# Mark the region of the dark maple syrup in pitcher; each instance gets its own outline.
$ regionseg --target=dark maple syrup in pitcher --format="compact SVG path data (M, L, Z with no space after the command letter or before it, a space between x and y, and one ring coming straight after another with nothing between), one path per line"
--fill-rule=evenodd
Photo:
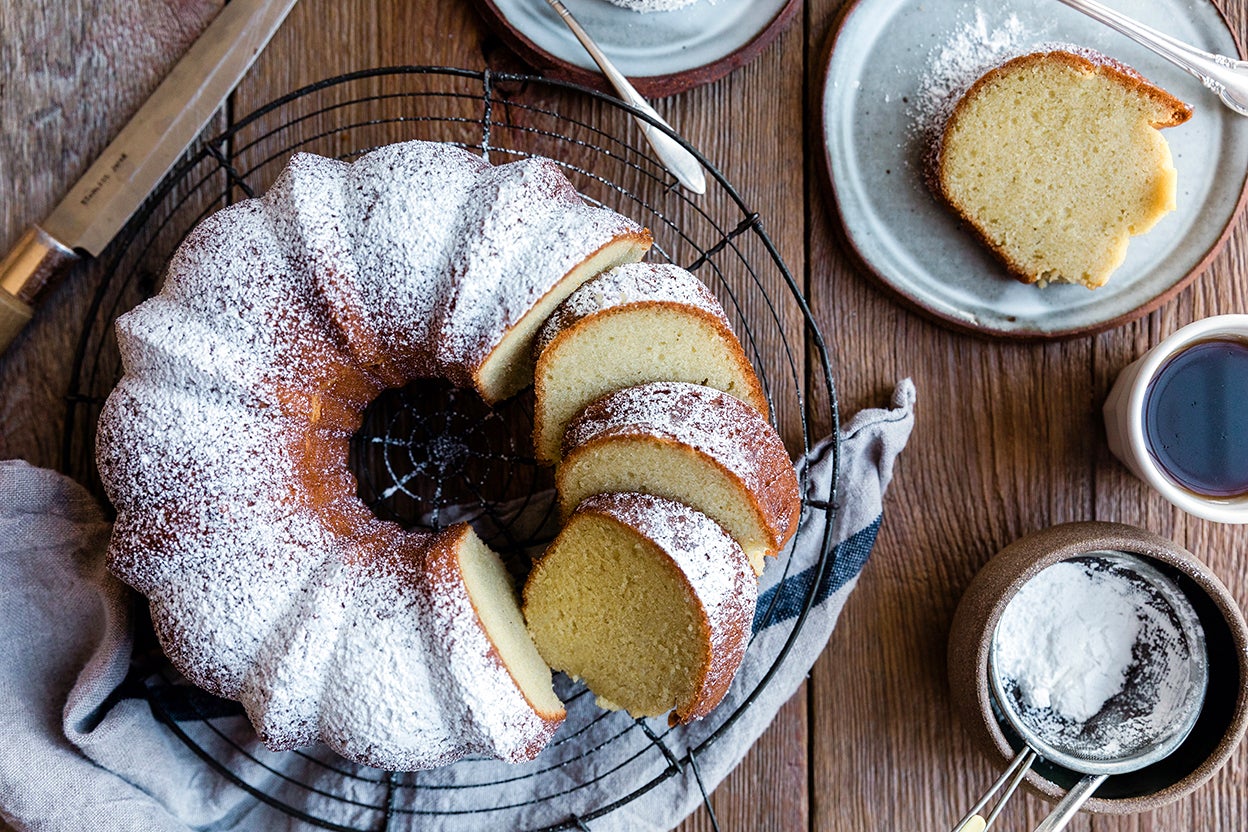
M1214 497L1230 497L1248 494L1248 341L1224 338L1195 343L1168 359L1150 382L1144 397L1144 434L1155 463L1177 484L1197 494Z

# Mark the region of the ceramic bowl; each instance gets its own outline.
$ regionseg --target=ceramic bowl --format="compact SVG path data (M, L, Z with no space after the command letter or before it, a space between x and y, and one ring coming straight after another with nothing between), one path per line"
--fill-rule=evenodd
M1199 719L1188 738L1172 755L1139 771L1109 777L1085 807L1086 811L1121 814L1151 810L1186 796L1208 780L1228 759L1248 728L1248 631L1243 614L1224 585L1198 558L1171 541L1132 526L1100 522L1083 522L1055 526L1024 537L1003 549L973 579L956 611L949 639L948 669L953 701L965 727L1004 769L1023 743L995 713L988 677L988 662L993 633L1007 605L1026 582L1052 564L1098 551L1120 551L1143 557L1174 580L1196 608L1206 638L1209 663L1208 689ZM1026 782L1034 791L1051 798L1061 797L1082 775L1040 760L1027 776Z

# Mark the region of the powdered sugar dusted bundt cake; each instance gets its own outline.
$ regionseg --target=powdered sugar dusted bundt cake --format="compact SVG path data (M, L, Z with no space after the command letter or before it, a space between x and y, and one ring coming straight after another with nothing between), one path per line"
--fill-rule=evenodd
M659 380L683 381L706 385L733 394L766 417L769 413L767 398L719 302L700 280L685 270L669 264L635 263L617 267L584 284L558 307L539 332L536 347L534 441L536 455L541 462L552 464L558 461L563 434L569 420L587 404L605 394L622 388Z
M617 492L642 492L685 503L710 517L726 530L743 549L756 573L762 574L765 556L775 556L796 530L800 511L800 491L793 467L779 435L763 417L736 398L704 386L675 382L657 382L616 391L590 404L570 424L564 439L563 459L557 471L557 488L561 507L566 517L590 494Z
M541 654L551 666L583 680L604 707L626 709L633 717L656 716L673 711L670 723L685 722L705 716L723 698L743 657L757 601L757 581L741 549L713 520L682 504L645 494L602 494L585 500L532 570L524 591L524 615Z
M975 82L956 106L945 127L934 158L934 178L938 193L1020 281L1031 283L1064 282L1099 288L1125 259L1129 236L1143 234L1175 206L1176 175L1168 145L1158 129L1183 123L1192 109L1121 63L1089 50L1057 50L1019 56L993 69Z
M645 254L648 232L611 211L587 207L552 162L534 158L494 168L454 146L417 142L383 147L350 164L298 154L265 197L238 203L211 216L192 231L173 259L162 292L117 321L125 375L103 409L98 432L98 468L118 516L109 551L110 569L149 599L157 635L175 665L189 680L215 694L241 701L265 743L278 750L321 740L352 760L390 769L423 769L476 752L518 762L536 755L564 715L546 668L528 637L503 565L465 524L436 533L409 532L376 518L359 499L347 464L348 444L366 405L384 389L429 374L472 386L492 402L526 385L532 335L549 310L596 272Z

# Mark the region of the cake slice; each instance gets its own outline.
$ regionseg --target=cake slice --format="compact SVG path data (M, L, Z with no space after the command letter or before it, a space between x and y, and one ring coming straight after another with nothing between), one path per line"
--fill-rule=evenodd
M1146 232L1175 207L1176 173L1168 146L1158 129L1184 123L1192 108L1150 83L1129 67L1090 50L1054 51L1025 54L996 67L976 81L959 101L946 124L935 153L934 176L939 194L1018 279L1027 283L1076 283L1093 289L1103 285L1125 258L1129 237Z
M658 716L672 711L671 725L703 717L722 700L743 658L757 599L757 583L741 548L710 519L683 504L644 494L612 494L592 496L581 505L530 573L524 592L524 615L540 654L551 666L583 680L604 708L627 710L634 717Z
M535 380L534 446L539 461L550 465L558 462L563 434L570 419L587 404L605 394L626 387L659 380L674 380L707 385L740 398L765 417L769 414L767 398L718 300L693 274L670 264L636 263L615 268L583 285L560 305L538 334Z
M565 708L553 690L551 669L541 658L525 626L517 592L502 560L465 524L456 524L447 530L455 535L443 544L431 548L419 580L426 595L427 611L424 618L431 654L446 658L440 669L442 684L453 687L462 712L457 722L460 731L482 752L514 763L535 758L565 718Z
M775 556L796 530L800 509L800 488L786 449L771 425L753 409L729 395L707 387L679 382L657 382L615 391L590 404L569 425L556 481L562 513L567 516L590 494L633 491L657 495L692 506L720 524L743 549L757 575L763 572L765 556Z

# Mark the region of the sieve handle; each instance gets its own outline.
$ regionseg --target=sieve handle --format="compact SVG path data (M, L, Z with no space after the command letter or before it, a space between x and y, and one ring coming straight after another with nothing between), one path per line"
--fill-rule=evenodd
M972 815L955 828L953 832L984 832L988 826L982 815L977 813Z
M1025 746L1016 756L1003 774L985 793L978 802L955 826L953 832L983 832L994 822L1006 803L1019 786L1037 756L1035 751ZM991 797L1004 786L1005 790L998 802L986 819L981 815Z
M1105 774L1086 776L1070 789L1047 818L1036 828L1035 832L1059 832L1065 828L1069 822L1082 807L1109 775Z

